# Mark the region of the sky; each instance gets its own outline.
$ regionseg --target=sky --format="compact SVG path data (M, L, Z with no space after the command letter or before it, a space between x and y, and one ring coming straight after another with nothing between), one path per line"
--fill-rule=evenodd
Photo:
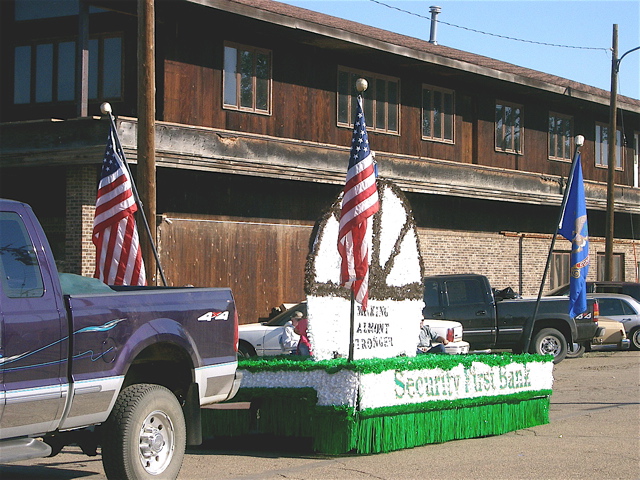
M430 32L430 5L441 6L441 12L438 16L437 39L438 44L489 57L524 67L551 74L610 91L613 36L613 25L618 24L618 57L640 45L640 1L592 0L544 0L526 1L510 0L488 1L426 0L278 0L285 3L429 41ZM618 77L618 94L640 99L640 49L627 54L621 61ZM539 42L561 46L540 45ZM501 38L496 35L517 39Z

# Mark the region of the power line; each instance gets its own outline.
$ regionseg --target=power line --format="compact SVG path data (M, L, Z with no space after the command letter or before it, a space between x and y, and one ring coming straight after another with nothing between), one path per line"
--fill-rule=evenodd
M566 48L586 50L598 50L608 52L610 52L610 48L595 47L573 46L528 40L482 31L462 26L457 25L439 20L435 19L438 23L484 35L496 37L504 39L546 46ZM398 7L386 4L378 0L368 0L379 5L427 20L431 20L431 18L417 13L402 9Z

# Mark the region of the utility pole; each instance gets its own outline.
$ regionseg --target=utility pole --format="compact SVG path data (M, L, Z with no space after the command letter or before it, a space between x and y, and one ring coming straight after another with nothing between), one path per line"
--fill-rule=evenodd
M152 245L157 240L156 215L156 176L155 153L155 27L154 0L138 0L138 43L137 47L138 65L138 97L137 104L138 108L137 141L137 170L139 181L141 201L149 226L149 232L152 242L141 242L141 246L149 285L156 285L157 264Z
M632 49L626 52L618 59L618 24L613 24L612 49L611 85L610 98L610 112L608 134L608 164L607 187L606 221L605 254L605 281L613 281L613 250L614 228L614 215L615 211L614 206L614 180L616 153L618 147L617 142L617 80L620 63L625 56L630 53L639 50L640 46ZM620 144L620 149L624 148L624 144Z
M84 0L80 0L79 4L78 27L78 40L76 44L76 60L75 95L77 107L77 113L78 117L88 117L88 95L89 73L89 4Z
M614 227L614 180L616 153L617 147L616 143L617 135L617 81L618 61L617 57L618 53L618 24L613 24L612 52L611 82L610 101L610 111L608 135L608 165L607 188L605 253L605 281L609 281L613 280L613 249Z

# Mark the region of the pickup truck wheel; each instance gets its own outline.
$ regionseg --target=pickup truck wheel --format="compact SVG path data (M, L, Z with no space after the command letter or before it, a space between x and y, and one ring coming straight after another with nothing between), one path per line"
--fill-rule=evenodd
M559 331L553 328L544 328L535 334L532 344L533 353L543 354L552 354L554 357L553 363L556 364L562 361L566 357L568 350L566 339Z
M640 327L637 327L631 331L629 335L630 343L630 349L633 350L640 350Z
M583 356L586 350L586 345L584 344L572 343L570 347L569 345L567 353L566 358L579 358Z
M120 394L108 419L104 426L102 449L103 464L107 478L120 480L165 479L176 479L180 470L186 447L186 426L181 406L173 393L163 386L151 384L136 384L125 388Z

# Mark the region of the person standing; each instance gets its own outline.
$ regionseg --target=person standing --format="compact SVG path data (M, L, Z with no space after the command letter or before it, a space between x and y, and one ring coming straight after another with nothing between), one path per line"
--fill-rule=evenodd
M297 349L297 354L303 356L312 356L311 345L307 335L308 325L308 319L300 311L296 311L293 317L297 319L297 324L294 328L294 332L300 336Z

